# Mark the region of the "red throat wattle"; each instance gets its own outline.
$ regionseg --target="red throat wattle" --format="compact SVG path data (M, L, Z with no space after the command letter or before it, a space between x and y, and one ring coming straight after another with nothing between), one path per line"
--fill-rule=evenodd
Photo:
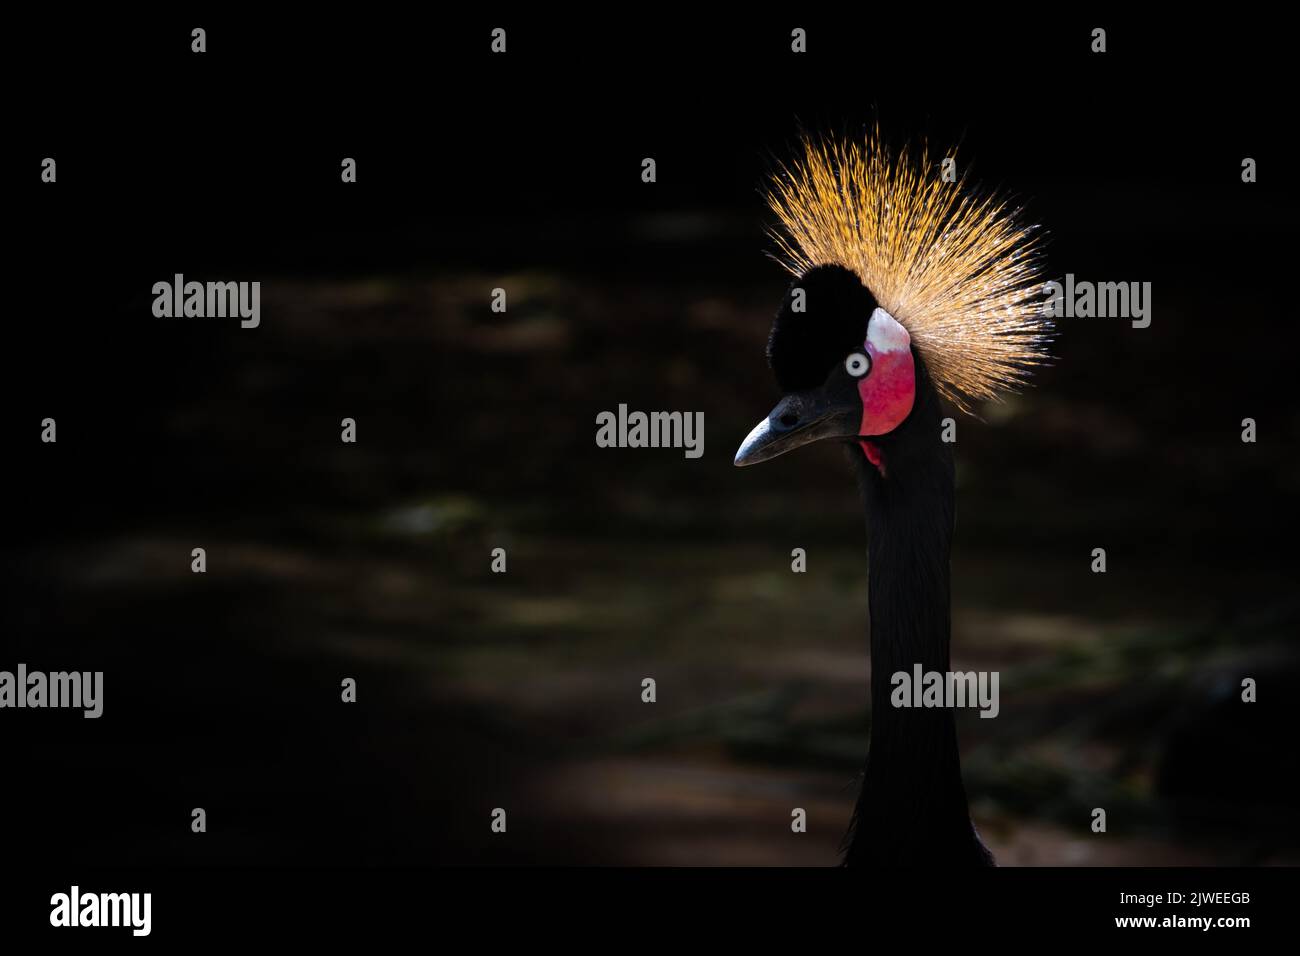
M859 443L868 460L878 469L883 478L886 474L886 469L883 460L883 456L878 446L873 442L864 438L859 438Z

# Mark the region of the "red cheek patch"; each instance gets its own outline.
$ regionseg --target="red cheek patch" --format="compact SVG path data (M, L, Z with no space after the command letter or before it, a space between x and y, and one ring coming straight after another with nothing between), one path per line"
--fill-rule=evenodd
M911 412L915 394L915 372L909 336L905 328L882 309L877 308L869 321L868 334L864 347L872 362L870 371L857 384L864 412L858 434L863 436L884 435L898 427Z

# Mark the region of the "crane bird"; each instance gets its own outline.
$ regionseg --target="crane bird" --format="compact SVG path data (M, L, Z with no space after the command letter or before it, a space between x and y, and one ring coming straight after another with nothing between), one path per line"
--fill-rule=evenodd
M794 277L775 318L767 345L768 361L783 397L740 445L734 464L753 465L814 441L835 440L845 444L858 474L867 521L872 715L868 756L856 807L843 848L845 865L994 865L969 816L951 706L909 709L890 706L891 676L903 671L950 672L950 549L954 523L954 465L951 427L945 429L945 400L963 411L1023 384L1046 359L1051 327L1041 296L1041 235L1007 199L971 188L964 177L938 175L924 147L890 151L874 129L860 139L803 139L800 157L775 169L766 196L778 222L772 229L777 259Z

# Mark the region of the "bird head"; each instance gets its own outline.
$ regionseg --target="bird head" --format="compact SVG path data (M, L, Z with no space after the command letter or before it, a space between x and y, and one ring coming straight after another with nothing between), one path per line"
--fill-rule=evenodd
M817 440L868 438L889 434L905 421L912 410L916 393L916 370L909 332L879 304L854 273L838 265L816 266L794 280L786 294L774 322L768 345L768 358L784 397L749 434L736 454L736 466L758 463Z
M926 410L935 411L941 396L962 410L1024 384L1033 369L1044 363L1052 324L1042 308L1039 237L1007 199L940 176L925 150L891 152L873 129L862 139L804 140L802 157L776 171L766 195L779 223L772 231L778 259L795 278L778 312L768 344L768 358L784 397L745 439L734 458L738 466L763 461L810 442L832 438L856 440L884 476L881 446L904 443L904 432L924 439Z

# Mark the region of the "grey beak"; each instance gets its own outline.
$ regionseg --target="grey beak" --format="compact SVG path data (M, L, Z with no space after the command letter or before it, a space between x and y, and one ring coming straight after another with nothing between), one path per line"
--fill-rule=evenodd
M826 388L788 394L773 409L747 436L736 453L734 465L744 466L771 459L800 446L827 438L857 436L863 411L859 402L832 397Z

